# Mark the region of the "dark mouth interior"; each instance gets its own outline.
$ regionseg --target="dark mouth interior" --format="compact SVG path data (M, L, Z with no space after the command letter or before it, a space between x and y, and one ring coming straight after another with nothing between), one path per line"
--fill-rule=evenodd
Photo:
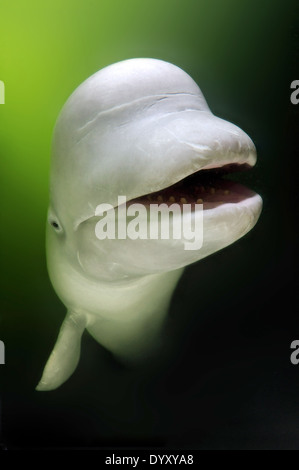
M187 177L171 186L156 192L148 194L130 201L130 203L140 203L145 205L165 203L169 205L174 203L181 204L203 204L203 209L210 209L226 203L237 203L246 198L251 197L254 193L245 187L239 184L223 178L226 174L247 170L251 167L247 165L230 164L219 168L203 170L197 172Z

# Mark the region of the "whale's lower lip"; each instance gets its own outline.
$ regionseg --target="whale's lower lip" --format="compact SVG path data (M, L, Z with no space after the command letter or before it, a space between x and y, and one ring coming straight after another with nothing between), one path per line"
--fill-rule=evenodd
M236 204L241 202L256 195L255 192L236 182L225 179L222 176L233 172L246 170L251 167L247 165L226 165L225 167L209 170L202 170L195 173L174 184L159 191L147 194L129 201L128 204L139 203L148 206L151 204L158 204L165 203L169 205L176 203L181 205L186 204L191 204L191 208L198 204L203 204L203 209L207 210L215 208L224 204Z

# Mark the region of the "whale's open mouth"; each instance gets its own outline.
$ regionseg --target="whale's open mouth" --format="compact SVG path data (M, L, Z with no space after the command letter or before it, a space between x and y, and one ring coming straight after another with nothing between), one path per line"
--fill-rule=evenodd
M238 203L255 195L253 191L238 183L229 180L225 178L228 174L250 169L252 165L244 164L228 164L221 167L210 169L203 169L190 175L170 186L155 192L147 194L129 201L128 204L139 203L144 205L165 203L169 205L176 203L181 205L186 204L203 204L203 210L211 209L227 203Z

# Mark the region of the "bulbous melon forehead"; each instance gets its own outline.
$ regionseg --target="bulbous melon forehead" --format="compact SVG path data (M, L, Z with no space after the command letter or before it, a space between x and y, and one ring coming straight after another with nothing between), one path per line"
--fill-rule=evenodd
M65 111L73 110L80 119L83 125L86 120L90 119L96 114L137 101L146 97L168 94L189 94L196 95L201 98L203 109L208 109L206 102L198 86L188 74L178 67L170 63L160 60L154 59L141 58L122 61L108 66L97 72L82 83L75 91L65 105Z

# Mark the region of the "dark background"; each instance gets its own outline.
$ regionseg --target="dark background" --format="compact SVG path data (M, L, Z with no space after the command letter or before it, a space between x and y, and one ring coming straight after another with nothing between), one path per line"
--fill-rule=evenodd
M82 6L75 2L52 3L51 7L30 2L25 17L21 1L15 15L7 2L3 2L1 18L5 23L1 30L0 77L6 84L6 103L0 110L1 194L1 245L2 257L0 337L6 345L6 364L0 367L0 388L2 411L2 439L9 449L130 447L192 449L299 449L299 367L290 363L290 343L299 337L299 326L296 277L297 245L298 108L290 103L290 83L298 78L298 11L292 1L213 2L175 1L160 2L110 2L87 2ZM213 113L235 123L247 132L256 144L258 155L257 167L238 178L263 196L264 206L259 222L251 232L231 246L187 268L174 294L165 333L165 344L172 343L159 363L143 369L130 370L119 364L86 333L83 338L80 364L72 378L56 391L43 393L34 390L66 312L48 281L44 250L44 228L47 203L50 139L54 122L64 101L78 84L98 69L115 61L140 56L155 57L170 61L186 70L200 86Z

